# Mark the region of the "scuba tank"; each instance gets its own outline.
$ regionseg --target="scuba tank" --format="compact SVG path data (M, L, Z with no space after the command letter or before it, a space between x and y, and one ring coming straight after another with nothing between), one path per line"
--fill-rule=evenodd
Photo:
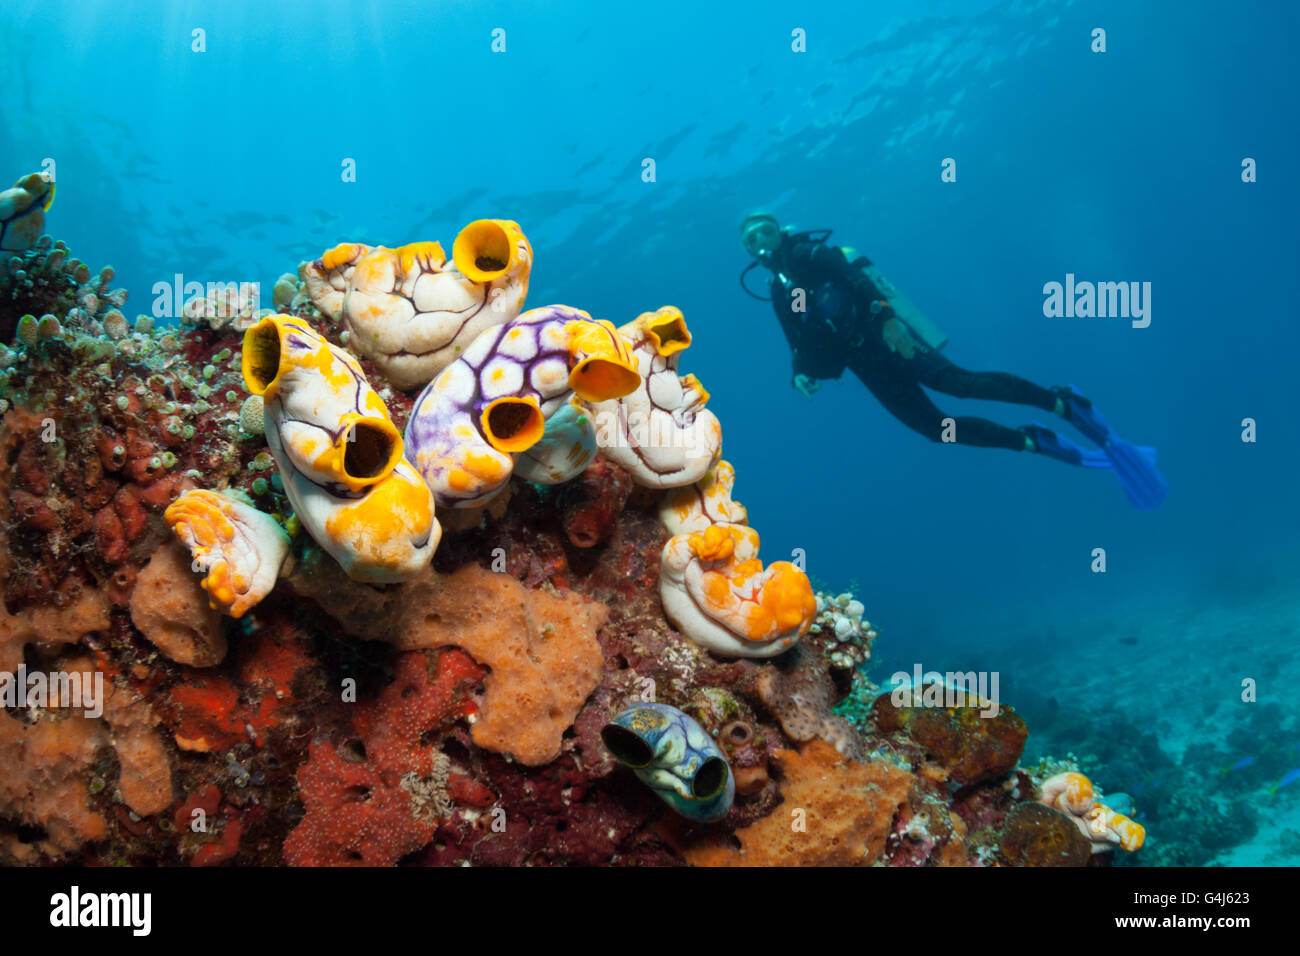
M890 282L871 261L864 256L853 259L855 252L851 247L840 247L852 266L860 270L885 297L893 308L894 314L928 347L936 351L942 349L948 342L948 336L922 311Z

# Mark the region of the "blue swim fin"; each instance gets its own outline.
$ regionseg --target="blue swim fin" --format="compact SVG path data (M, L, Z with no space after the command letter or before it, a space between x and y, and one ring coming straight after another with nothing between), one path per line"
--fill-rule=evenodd
M1093 404L1073 386L1057 391L1065 406L1065 418L1101 449L1131 503L1140 510L1152 510L1160 506L1168 495L1169 487L1156 466L1154 449L1141 448L1117 437Z
M1110 470L1114 467L1111 460L1104 451L1087 449L1060 435L1038 422L1020 429L1034 440L1037 452L1060 461L1087 469ZM1150 446L1137 446L1138 453L1154 467L1157 460L1157 449Z
M1104 449L1111 462L1114 471L1131 503L1140 510L1153 510L1163 503L1169 492L1169 486L1152 461L1143 456L1140 448L1124 440L1113 438Z

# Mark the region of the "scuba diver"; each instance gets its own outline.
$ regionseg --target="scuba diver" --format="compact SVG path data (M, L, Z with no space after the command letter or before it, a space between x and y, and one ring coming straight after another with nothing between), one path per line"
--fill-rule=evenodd
M792 385L810 398L822 380L838 378L847 367L897 420L930 440L1037 453L1077 467L1113 470L1133 505L1146 511L1160 506L1169 488L1157 469L1155 449L1135 446L1117 437L1091 403L1074 386L1046 388L1007 372L970 372L939 354L948 338L880 273L868 258L829 243L830 229L799 232L783 229L771 213L755 211L741 222L741 243L754 260L740 275L742 289L754 298L771 302L792 352ZM1014 429L982 418L945 415L924 391L922 386L956 397L1000 401L1034 407L1064 418L1101 450L1088 450L1036 422ZM760 266L771 271L769 299L754 293L744 284L749 271Z

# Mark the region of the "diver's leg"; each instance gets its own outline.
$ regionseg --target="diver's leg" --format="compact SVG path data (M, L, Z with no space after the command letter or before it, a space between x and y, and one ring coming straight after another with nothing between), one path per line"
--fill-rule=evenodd
M1018 451L1027 450L1025 433L982 418L949 416L937 407L917 383L900 377L880 378L871 375L870 380L859 373L859 378L891 414L908 427L934 442L944 442L945 420L952 418L951 441L960 444L982 447L998 447Z
M1001 372L975 372L962 368L932 349L923 353L919 351L911 360L903 360L904 365L911 369L917 381L940 392L960 398L970 398L1005 402L1035 407L1051 412L1058 412L1058 396L1052 391L1013 374Z

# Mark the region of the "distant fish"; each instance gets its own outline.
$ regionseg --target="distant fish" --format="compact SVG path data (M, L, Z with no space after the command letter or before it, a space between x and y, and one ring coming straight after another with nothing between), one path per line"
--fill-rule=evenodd
M1242 758L1230 767L1220 769L1220 776L1226 776L1232 772L1243 769L1253 764L1256 758L1252 756L1248 756Z
M1300 768L1296 768L1287 772L1281 780L1277 784L1270 788L1268 792L1271 798L1278 790L1287 786L1291 783L1300 778Z
M1118 642L1124 645L1131 646L1138 645L1139 639L1134 636L1126 636L1118 639Z

